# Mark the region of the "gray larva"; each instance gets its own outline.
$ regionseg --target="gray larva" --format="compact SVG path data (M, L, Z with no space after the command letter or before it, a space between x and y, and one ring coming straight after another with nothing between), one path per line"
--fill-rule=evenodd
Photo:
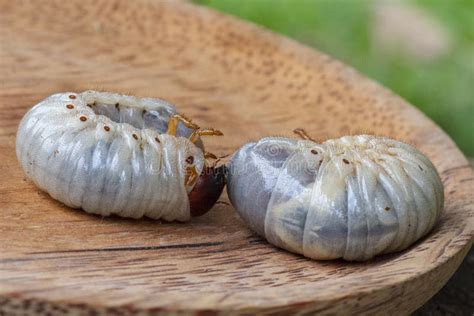
M47 192L54 198L71 207L83 209L88 212L103 215L115 214L125 217L139 218L145 216L156 219L186 221L193 215L200 215L212 206L223 188L224 180L221 170L207 166L200 135L220 135L216 130L203 130L183 117L177 115L174 106L162 100L149 98L140 98L105 92L87 91L82 93L61 93L50 96L32 108L23 118L18 129L16 147L17 157L23 169L36 185Z
M344 137L319 144L307 139L303 140L269 137L243 146L234 155L229 165L227 190L232 203L243 220L255 231L276 246L315 259L330 259L341 258L360 261L369 259L379 254L401 251L429 232L434 225L443 207L443 186L436 169L428 159L413 147L388 138L362 135Z

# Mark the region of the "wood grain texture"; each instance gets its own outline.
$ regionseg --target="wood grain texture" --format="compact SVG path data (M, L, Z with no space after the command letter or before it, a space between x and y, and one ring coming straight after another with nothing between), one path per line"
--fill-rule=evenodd
M378 314L410 312L425 302L441 288L460 264L471 244L474 213L473 202L473 171L450 138L425 116L395 95L330 57L236 19L186 3L151 0L123 1L118 0L24 1L1 0L0 5L0 169L2 176L0 180L0 310L13 313L19 311L64 313L69 312L159 313L174 312L181 314L247 313L282 314L289 312L311 313ZM95 89L164 98L176 104L181 111L201 125L222 129L226 137L206 139L209 150L219 155L231 153L245 142L269 135L291 136L293 128L302 127L319 139L363 132L386 135L415 145L431 159L440 173L445 187L446 203L442 218L431 234L402 253L380 257L367 263L317 262L272 247L246 228L230 206L218 204L209 213L186 224L98 217L65 207L37 189L24 175L15 158L15 133L20 119L31 106L50 94L61 91L80 91Z

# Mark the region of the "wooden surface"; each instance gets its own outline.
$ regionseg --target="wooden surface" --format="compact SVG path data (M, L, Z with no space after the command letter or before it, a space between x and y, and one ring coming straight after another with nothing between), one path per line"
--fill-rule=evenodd
M99 311L131 313L140 311L212 314L216 312L248 312L275 313L298 312L387 314L412 311L436 293L456 270L472 243L473 213L473 171L449 137L421 113L396 96L337 61L294 42L232 18L188 4L153 0L122 1L90 0L58 1L2 1L0 5L0 172L0 309L9 312L24 310L36 312ZM247 141L270 135L292 135L293 128L302 127L319 139L360 132L370 132L389 136L414 144L430 157L440 172L445 187L446 205L441 220L429 236L402 253L380 257L368 263L349 263L341 261L317 262L272 247L246 228L229 205L219 204L209 213L186 224L98 217L65 207L37 189L24 175L15 158L15 133L20 118L36 102L57 91L81 91L86 89L98 89L164 98L178 105L179 109L202 125L221 129L226 137L206 139L209 148L217 155L230 153ZM225 193L220 200L228 201Z

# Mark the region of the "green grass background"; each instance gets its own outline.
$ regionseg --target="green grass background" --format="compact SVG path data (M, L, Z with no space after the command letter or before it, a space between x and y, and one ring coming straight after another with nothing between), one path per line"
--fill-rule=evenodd
M443 57L432 62L409 59L397 54L386 54L374 53L371 37L372 17L374 0L196 0L197 3L249 20L321 50L351 65L368 76L380 82L418 107L436 122L451 136L467 156L474 156L474 0L410 0L404 1L425 11L436 19L445 27L452 38L452 47L450 52Z

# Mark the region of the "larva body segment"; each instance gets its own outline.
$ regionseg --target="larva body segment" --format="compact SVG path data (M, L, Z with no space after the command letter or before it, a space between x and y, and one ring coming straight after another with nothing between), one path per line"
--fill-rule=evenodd
M255 231L274 245L310 258L323 260L340 258L359 261L367 260L379 254L401 251L429 232L434 225L443 207L444 200L442 183L436 169L428 159L413 147L388 138L362 135L343 137L318 144L310 140L298 140L269 137L254 143L248 143L236 152L229 165L227 190L231 201L244 221Z
M193 189L197 179L206 166L203 151L203 146L200 140L195 144L187 138L195 131L179 123L175 136L166 134L169 120L176 112L174 106L160 99L142 98L102 92L87 91L82 93L61 93L50 96L32 108L23 118L18 129L16 144L17 157L23 169L36 185L48 193L54 198L73 208L81 208L90 213L105 215L115 214L125 217L139 218L145 216L156 219L187 221L190 217L190 207L188 195ZM189 174L189 170L193 171L193 178Z

